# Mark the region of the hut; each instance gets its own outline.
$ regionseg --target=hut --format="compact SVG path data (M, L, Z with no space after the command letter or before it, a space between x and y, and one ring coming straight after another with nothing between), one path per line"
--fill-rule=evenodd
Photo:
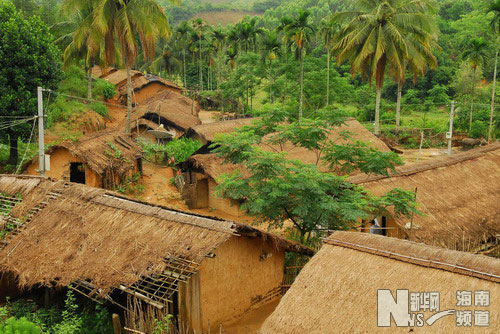
M167 90L163 90L158 92L154 95L146 100L136 111L132 122L132 127L136 133L140 133L142 124L144 126L141 130L145 130L151 127L151 124L163 125L163 128L174 133L174 137L178 138L188 131L188 129L197 125L201 124L198 114L200 107L195 101L187 97ZM138 120L142 119L151 121L147 127Z
M260 330L260 334L297 334L352 333L400 333L405 332L438 333L498 333L500 329L500 260L480 255L444 249L394 238L357 232L339 232L334 233L324 241L322 248L304 267L273 313L266 320Z
M312 256L312 250L290 241L244 224L178 211L128 198L106 190L35 176L0 175L0 201L4 217L13 223L0 247L0 271L16 276L16 285L22 289L37 286L59 287L68 286L89 298L106 300L122 307L129 313L134 311L129 305L137 302L158 310L165 310L179 320L179 326L188 327L199 333L215 332L220 326L233 321L251 309L280 297L284 273L285 253L290 251Z
M441 157L428 161L397 167L396 172L386 176L360 174L350 178L351 182L361 185L375 195L382 195L395 188L399 188L415 192L420 211L425 215L407 218L393 217L390 212L379 220L386 229L386 235L408 239L448 248L472 251L486 251L498 244L500 225L500 207L499 203L500 185L500 142L489 145L448 156Z
M204 145L181 166L183 174L182 191L183 197L190 208L202 208L207 207L220 210L235 216L241 216L245 213L240 210L239 205L236 201L217 197L215 193L216 181L222 174L231 172L237 169L241 169L241 166L226 164L223 159L210 152L210 146L217 134L232 132L236 129L252 123L254 119L244 119L240 120L232 120L199 125L191 128L186 135L199 140ZM329 138L338 143L346 143L352 141L364 141L371 147L387 153L391 149L383 142L371 133L355 119L348 119L343 126L338 127L331 131ZM288 158L298 160L305 163L316 164L318 158L315 152L302 147L287 145L280 147L261 144L262 149L277 151L285 151ZM326 172L332 171L326 166L319 165L321 169ZM351 138L347 139L343 136L344 132L349 132Z
M62 180L85 184L91 186L112 189L126 177L138 172L142 172L142 150L130 137L116 130L106 130L86 135L75 141L69 140L50 147L47 153L50 157L50 169L45 172L47 176ZM28 165L26 173L32 175L38 174L38 158L34 158Z

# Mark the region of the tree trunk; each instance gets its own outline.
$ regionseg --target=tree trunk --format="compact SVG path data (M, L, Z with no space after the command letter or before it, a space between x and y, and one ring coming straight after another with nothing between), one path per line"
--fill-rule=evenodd
M187 81L186 64L186 53L184 47L183 49L183 73L184 79L183 77L184 84L184 88L186 91L187 87Z
M18 134L14 132L16 131L11 130L10 132L9 130L9 139L10 151L9 158L7 163L11 165L17 165L18 159Z
M330 88L330 57L331 57L330 53L330 49L328 47L327 54L327 71L326 86L327 84L326 91L326 106L329 106Z
M496 86L498 59L498 46L497 48L495 57L495 61L494 74L492 88L492 94L490 110L489 130L488 131L488 142L492 143L491 142L493 138L494 112L495 114L495 102Z
M469 137L471 134L472 127L473 115L473 103L472 101L470 106L469 123Z
M375 116L375 125L374 132L377 137L380 133L380 110L381 98L382 88L381 86L376 88L376 97Z
M125 60L126 64L127 80L127 120L126 133L129 134L131 133L131 123L132 103L132 84L131 75L130 71L131 71L128 61L127 57Z
M88 79L87 88L87 97L90 101L92 98L92 67L89 67L88 70L88 76L87 81Z
M300 91L299 110L299 119L303 118L302 117L303 111L303 103L304 79L304 61L303 50L301 47L300 52Z
M202 63L202 51L201 38L200 36L199 49L199 70L200 90L202 93L203 89L203 80Z
M401 102L402 94L403 82L399 81L401 82L398 82L397 95L396 114L396 132L398 133L400 129L400 122Z

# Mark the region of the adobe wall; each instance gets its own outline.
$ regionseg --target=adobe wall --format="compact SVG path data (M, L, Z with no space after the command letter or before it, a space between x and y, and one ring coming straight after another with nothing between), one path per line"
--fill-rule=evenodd
M230 199L217 197L215 193L216 191L217 183L211 178L209 178L208 183L209 198L208 199L208 207L211 208L217 209L232 215L238 217L245 215L245 212L241 210L239 204L235 201Z
M50 171L46 171L44 175L57 179L69 181L70 179L70 163L75 162L83 163L82 160L72 155L67 149L59 148L50 154ZM101 177L87 166L85 166L86 182L87 185L95 187L101 187ZM38 175L37 171L39 167L38 159L34 159L28 167L27 166L26 174L33 175Z
M252 307L278 298L280 286L283 280L284 272L284 252L276 250L270 243L259 238L235 237L231 238L216 249L214 258L206 258L200 266L199 277L201 318L204 330L208 330L210 325L212 332L218 332L220 324L226 325L236 320Z

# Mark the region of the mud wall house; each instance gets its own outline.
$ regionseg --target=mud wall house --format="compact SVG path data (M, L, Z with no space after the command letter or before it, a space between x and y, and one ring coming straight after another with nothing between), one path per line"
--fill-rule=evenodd
M400 333L404 332L439 333L498 333L500 329L500 260L490 257L445 249L394 238L357 232L343 232L337 231L325 240L321 249L306 265L272 314L265 321L260 331L261 334L292 334L357 333ZM378 327L378 296L379 290L389 290L395 300L397 290L407 290L408 294L415 293L439 293L438 298L433 294L433 301L439 300L439 310L424 309L430 306L430 295L424 296L421 303L412 302L402 295L397 297L397 302L402 308L402 313L391 316L381 310L382 321L390 321L390 327ZM411 306L412 314L423 313L425 322L432 314L446 310L452 310L451 314L440 319L430 326L424 323L422 328L415 326L395 327L394 316L401 320L402 325ZM457 292L468 291L473 295L471 306L457 306ZM474 311L489 311L489 327L478 327ZM471 326L456 326L461 311L471 311ZM487 291L489 295L489 306L483 301L476 306L476 291ZM381 309L387 311L390 307L385 307L381 300ZM420 302L421 295L414 295Z
M500 142L486 146L420 163L412 164L398 167L395 173L388 177L382 176L357 175L350 178L351 182L361 185L375 195L382 195L394 188L399 188L415 192L420 211L425 215L402 218L393 217L389 211L386 217L379 217L382 223L386 223L387 235L417 241L448 248L471 251L498 252L500 224ZM365 231L369 230L365 223Z
M198 125L188 131L187 136L199 140L204 145L181 166L183 176L181 191L184 199L190 208L212 208L220 210L235 216L241 216L245 214L240 208L240 203L234 200L217 197L215 193L218 178L243 167L225 163L223 159L210 152L210 146L215 139L216 135L231 132L238 128L252 124L253 119L241 119ZM332 131L329 138L338 143L343 143L352 140L359 140L365 142L371 147L384 152L390 151L389 147L363 127L359 122L353 119L348 119L344 125ZM289 158L299 160L305 163L315 164L317 160L316 154L304 148L288 145L284 150ZM346 140L340 135L345 131L349 131L352 139ZM264 149L272 150L272 146L262 145ZM323 171L330 171L324 166L319 166Z
M142 150L130 137L118 131L106 130L83 136L77 141L66 141L51 147L47 153L50 157L50 170L46 172L46 176L62 180L80 183L95 187L112 189L127 177L137 172L142 172ZM34 158L28 165L26 173L32 175L37 175L39 166L38 158Z
M251 309L280 297L286 251L312 255L312 251L295 243L244 224L191 214L133 200L105 190L41 177L0 175L0 188L4 217L16 223L16 229L7 235L0 247L0 271L15 276L16 288L29 288L35 286L62 287L71 284L75 290L93 299L103 299L126 308L129 315L134 312L130 304L144 303L157 310L167 311L175 316L183 326L187 325L198 333L219 330L219 326L232 322ZM12 198L16 201L5 201Z

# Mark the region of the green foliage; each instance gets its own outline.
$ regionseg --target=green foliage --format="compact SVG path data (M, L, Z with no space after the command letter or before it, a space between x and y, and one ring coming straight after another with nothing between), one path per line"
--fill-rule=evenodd
M173 322L173 315L170 314L165 317L161 319L155 319L154 327L153 332L152 334L167 334L171 332L171 330Z
M109 113L107 106L101 103L92 103L91 105L90 103L90 108L100 115L104 117L108 117L108 111Z
M4 323L0 322L0 333L5 334L36 334L41 333L40 328L33 323L24 318L17 319L12 317L7 319Z
M117 191L123 194L134 195L141 195L144 193L145 189L144 185L141 182L141 174L137 172L129 176L125 176L120 182L120 184L116 187L116 191Z
M202 146L199 141L184 137L179 139L174 139L163 145L155 144L149 142L141 138L138 138L138 144L143 148L145 159L149 161L160 162L170 166L183 162Z
M93 95L99 98L102 98L106 100L113 98L116 94L116 89L114 85L107 81L102 79L96 79L93 85Z

